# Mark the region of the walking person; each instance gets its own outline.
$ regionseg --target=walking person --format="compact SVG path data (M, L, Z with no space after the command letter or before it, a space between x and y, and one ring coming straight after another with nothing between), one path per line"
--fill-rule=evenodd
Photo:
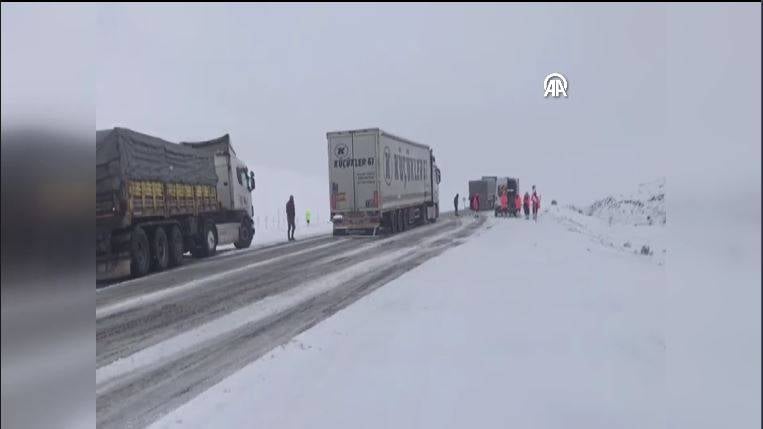
M524 195L523 202L523 206L525 217L528 221L529 220L530 210L530 197L529 193L526 192Z
M286 204L286 213L287 217L288 227L287 231L288 241L294 241L295 223L295 209L294 198L291 194L288 201Z
M533 220L537 220L537 214L539 210L540 206L540 198L536 191L535 186L534 184L532 187L532 195L531 200L532 208Z
M454 198L453 203L454 203L455 215L456 217L460 216L458 214L458 202L459 194L457 193Z

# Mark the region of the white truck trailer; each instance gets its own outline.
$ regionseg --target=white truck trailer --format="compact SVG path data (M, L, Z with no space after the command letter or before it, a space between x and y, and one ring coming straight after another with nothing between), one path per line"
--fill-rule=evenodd
M435 221L439 216L439 184L442 176L436 165L432 149L428 146L395 136L377 128L327 132L328 148L330 204L334 235L356 232L365 232L374 234L380 230L389 233L402 232L415 225Z

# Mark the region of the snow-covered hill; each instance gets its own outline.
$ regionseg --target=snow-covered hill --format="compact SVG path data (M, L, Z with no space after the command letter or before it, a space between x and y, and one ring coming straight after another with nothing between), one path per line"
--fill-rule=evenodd
M578 210L587 215L601 219L610 224L645 225L666 223L665 186L665 179L661 178L650 182L640 184L636 192L629 194L623 194L615 196L609 196L595 202L589 206Z
M640 184L636 192L603 198L584 208L573 206L552 206L544 210L544 214L552 217L570 231L582 234L597 244L619 251L645 256L660 265L664 264L667 251L665 189L665 178Z

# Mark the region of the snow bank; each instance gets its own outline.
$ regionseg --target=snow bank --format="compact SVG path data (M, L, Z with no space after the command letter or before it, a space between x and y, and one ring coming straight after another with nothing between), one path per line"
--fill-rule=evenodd
M256 188L253 192L255 229L259 232L263 232L271 230L283 231L285 236L286 227L285 206L290 195L294 195L297 227L304 232L306 223L305 218L305 211L309 209L311 213L311 226L325 224L329 221L330 213L328 187L328 176L305 177L304 173L265 165L254 165Z
M635 224L624 222L616 222L610 223L600 217L581 214L574 207L565 207L553 206L544 210L543 214L553 218L571 232L578 233L588 238L590 242L609 248L615 251L628 253L644 257L662 266L666 261L669 238L666 225L661 223L651 225Z
M654 181L640 184L635 193L615 196L609 196L595 202L589 206L578 210L589 216L597 217L611 224L643 225L658 224L666 224L665 179L661 178Z

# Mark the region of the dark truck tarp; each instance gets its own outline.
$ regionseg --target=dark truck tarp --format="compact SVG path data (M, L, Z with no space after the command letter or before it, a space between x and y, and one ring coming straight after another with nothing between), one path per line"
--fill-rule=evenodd
M236 154L230 143L230 138L228 134L226 134L219 138L207 141L197 142L180 142L181 145L208 152L217 153L232 154L234 157Z
M216 185L218 179L215 170L213 153L170 142L124 128L113 129L96 131L96 168L97 192L118 189L123 180L148 180L199 185ZM218 143L222 138L209 141Z

